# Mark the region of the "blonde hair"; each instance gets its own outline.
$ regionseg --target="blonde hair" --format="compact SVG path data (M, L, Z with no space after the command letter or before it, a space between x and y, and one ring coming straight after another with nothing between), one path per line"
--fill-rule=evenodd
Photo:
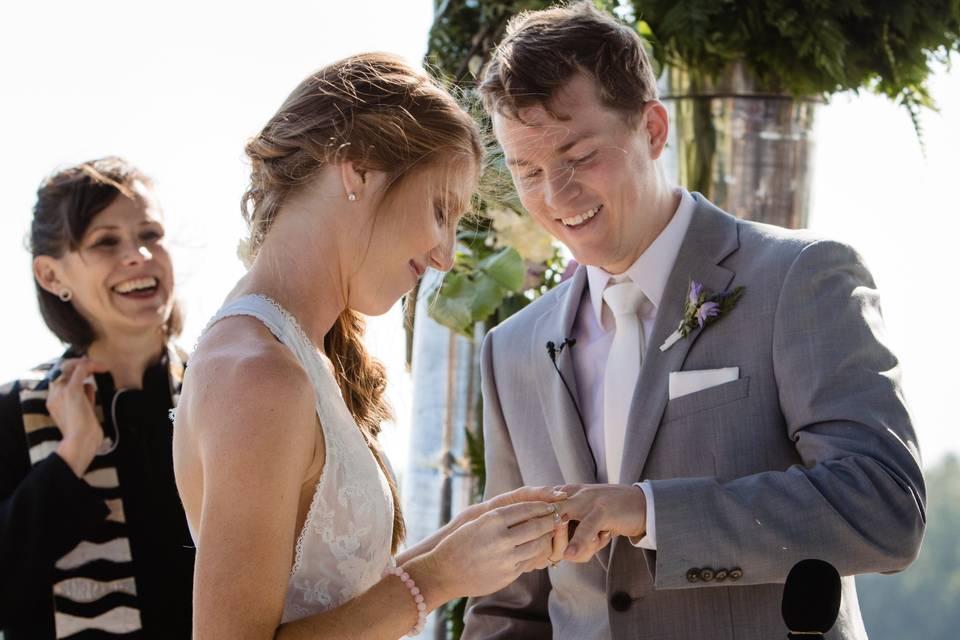
M387 193L399 187L416 169L467 162L475 168L481 164L483 149L477 125L452 96L428 76L392 54L368 53L353 56L324 67L301 82L259 133L246 144L245 151L251 163L250 183L242 198L241 211L250 233L240 244L239 255L248 267L253 262L284 200L314 176L323 166L351 160L358 169L379 171L387 174ZM396 485L376 442L383 421L392 417L384 397L386 378L383 365L369 356L363 344L364 321L361 315L347 308L324 339L324 349L333 362L345 402L390 483L395 515L393 538L394 552L404 537L404 524Z

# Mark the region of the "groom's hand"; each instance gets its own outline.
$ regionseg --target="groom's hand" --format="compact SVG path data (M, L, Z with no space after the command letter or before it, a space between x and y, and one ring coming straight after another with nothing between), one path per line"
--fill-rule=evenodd
M642 536L646 529L646 502L644 492L638 487L631 485L600 484L596 485L565 485L556 489L567 493L571 497L558 505L562 517L566 520L580 521L564 555L564 560L575 562L587 562L616 535L635 537Z

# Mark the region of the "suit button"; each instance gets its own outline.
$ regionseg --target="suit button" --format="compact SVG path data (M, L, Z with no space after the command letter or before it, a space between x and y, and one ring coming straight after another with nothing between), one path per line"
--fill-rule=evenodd
M719 582L724 581L729 575L727 569L717 569L714 579Z
M730 570L729 575L730 580L735 581L739 580L743 576L743 572L741 568L737 567Z
M695 583L699 581L700 577L700 570L697 568L692 568L688 570L686 575L688 582Z
M700 579L704 582L709 582L713 580L715 576L714 570L708 567L706 567L700 570Z
M610 604L615 611L623 612L629 609L632 604L632 599L627 593L620 591L613 594L610 600Z

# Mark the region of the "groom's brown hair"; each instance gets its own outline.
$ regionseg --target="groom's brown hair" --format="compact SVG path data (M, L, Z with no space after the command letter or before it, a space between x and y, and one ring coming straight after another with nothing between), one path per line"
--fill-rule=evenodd
M549 102L555 92L578 72L586 73L596 81L602 101L608 106L629 115L637 112L644 103L657 97L656 81L641 39L630 26L599 10L588 0L538 11L525 11L512 18L507 25L505 37L495 50L483 74L479 88L487 113L497 113L520 121L519 111L525 107L541 105L549 110Z

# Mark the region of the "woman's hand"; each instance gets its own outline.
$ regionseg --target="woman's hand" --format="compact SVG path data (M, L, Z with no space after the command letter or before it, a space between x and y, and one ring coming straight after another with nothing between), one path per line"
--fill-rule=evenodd
M471 506L463 510L453 520L451 524L455 523L454 529L481 516L490 511L501 507L524 502L533 502L538 501L552 503L563 501L568 497L568 493L549 487L521 487L512 491L506 492L483 502Z
M547 567L552 553L554 533L560 525L554 504L541 501L506 504L489 510L454 530L430 552L410 562L408 569L424 587L425 596L446 601L457 597L485 595L507 586L523 573Z
M414 546L408 548L397 556L397 562L400 566L415 558L430 552L443 540L466 523L471 522L493 509L522 502L531 502L536 501L556 503L565 499L567 494L549 487L521 487L515 490L507 492L483 502L470 506L459 513L447 524ZM562 548L559 555L551 556L551 561L558 561L562 556ZM563 536L565 549L567 537Z
M554 504L559 518L561 505L569 497L565 491L547 487L521 487L470 507L461 512L454 521L460 520L457 526L473 520L494 509L523 502L540 501ZM555 530L552 543L552 551L547 560L551 565L555 565L563 559L569 539L567 522L561 522Z
M91 374L106 372L108 368L104 364L83 357L64 360L61 366L61 374L50 383L46 406L53 421L62 433L63 437L56 452L64 459L78 477L82 477L95 455L103 439L103 431L94 411L95 401L94 388L85 381Z

